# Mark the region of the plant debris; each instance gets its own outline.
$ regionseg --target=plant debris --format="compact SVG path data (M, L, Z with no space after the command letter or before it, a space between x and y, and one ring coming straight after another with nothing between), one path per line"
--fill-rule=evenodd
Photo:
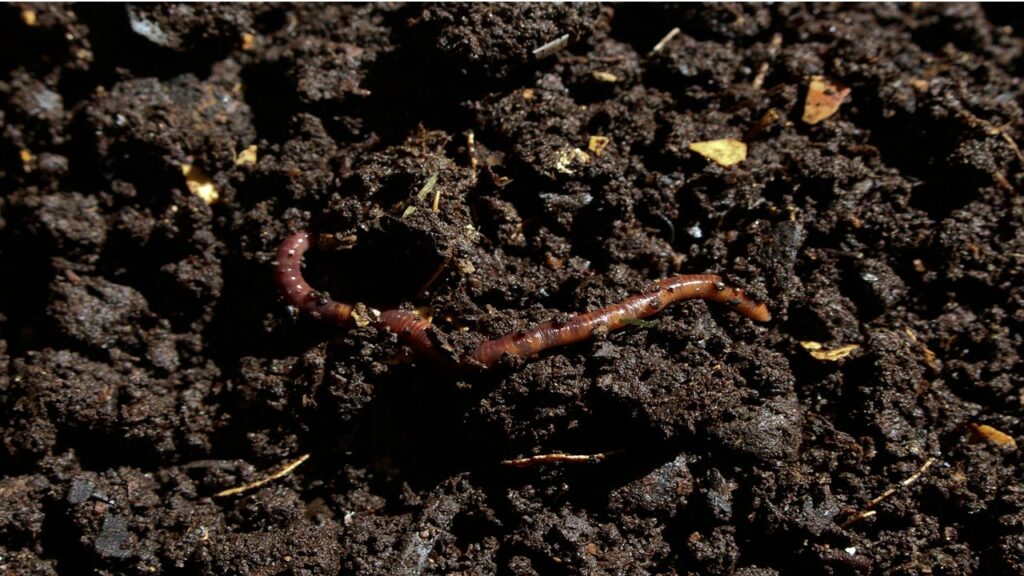
M255 165L257 162L257 145L254 144L249 146L238 154L235 160L235 164L239 166L250 165Z
M813 341L801 341L800 344L812 357L818 360L834 362L845 358L854 352L860 349L860 345L856 344L847 344L828 349L821 343Z
M814 125L832 116L837 112L847 96L851 93L851 88L817 75L811 77L807 90L802 120L806 124Z
M547 43L537 48L533 51L533 55L537 60L546 58L565 48L569 44L570 34L564 34L558 38Z
M185 182L188 189L191 193L199 197L202 201L208 205L216 203L219 199L219 193L209 174L200 168L191 164L181 164L181 171L185 178Z
M32 153L28 150L23 148L19 150L19 158L21 162L24 172L28 173L32 171L32 164L35 159Z
M781 113L775 108L769 108L755 124L747 132L744 136L743 141L748 142L753 141L761 136L773 125L781 120Z
M918 470L899 483L888 488L881 494L870 501L859 511L843 522L840 527L845 529L857 522L876 514L874 508L897 492L900 488L904 488L909 486L916 482L936 461L936 457L929 457Z
M611 141L607 136L590 136L588 143L588 149L596 156L600 156L604 150Z
M578 148L566 148L559 151L557 159L555 163L556 170L564 174L571 175L575 174L574 165L580 166L589 164L590 158L588 154Z
M1011 436L991 426L983 424L972 423L969 428L970 430L970 438L972 442L987 442L1016 450L1017 445L1015 439Z
M739 140L731 139L720 139L718 140L695 142L689 144L689 149L713 161L722 166L727 167L732 166L746 159L747 151L747 144Z
M655 44L650 52L650 55L660 52L665 46L669 42L682 31L679 27L674 27L664 36Z
M223 497L236 495L244 493L260 487L268 483L283 477L289 474L296 468L309 459L310 454L306 453L295 459L280 466L277 470L266 475L258 480L238 486L220 491L213 495L216 497Z
M618 452L607 452L592 454L572 454L560 452L543 454L520 458L505 460L500 463L503 465L518 468L526 468L544 464L559 464L563 463L584 464L594 464L603 462L608 456Z

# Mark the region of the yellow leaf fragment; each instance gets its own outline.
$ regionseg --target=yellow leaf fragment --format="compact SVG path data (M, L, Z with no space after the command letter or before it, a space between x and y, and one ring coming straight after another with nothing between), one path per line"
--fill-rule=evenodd
M860 348L859 344L849 344L840 346L830 350L826 350L821 342L809 341L803 341L799 344L814 358L818 360L835 362L844 358Z
M597 156L600 156L610 142L610 138L603 136L590 136L588 143L588 149Z
M238 154L235 160L235 164L239 166L244 165L254 165L257 161L257 145L251 145Z
M36 25L37 21L37 15L35 11L31 9L26 8L21 11L21 18L23 22L26 26L32 27Z
M254 47L255 41L255 36L248 32L243 32L241 36L242 41L241 44L241 48L246 51L250 50Z
M19 157L23 165L23 168L26 173L31 172L32 168L31 164L34 159L33 154L29 150L25 149L19 149Z
M522 90L522 97L526 100L531 100L535 97L535 93L534 89L531 88L527 88Z
M975 442L980 442L984 441L1016 449L1017 445L1015 439L1011 436L991 426L973 423L970 426L970 441Z
M807 124L814 125L830 117L836 113L846 97L851 92L850 88L821 76L812 76L808 87L802 119Z
M595 79L602 82L614 83L619 81L619 77L614 74L604 71L600 71L596 70L591 73Z
M199 167L189 164L182 164L181 169L185 179L186 185L190 192L200 198L208 205L216 203L219 199L219 192L208 174Z
M689 149L713 161L722 166L727 167L734 165L744 160L747 155L747 146L744 142L733 139L720 139L718 140L695 142L690 144Z

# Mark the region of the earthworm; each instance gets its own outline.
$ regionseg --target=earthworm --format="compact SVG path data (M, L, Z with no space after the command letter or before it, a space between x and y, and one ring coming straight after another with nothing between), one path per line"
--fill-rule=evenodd
M278 250L275 268L275 278L282 295L287 302L299 310L321 320L338 324L346 328L351 328L356 324L354 316L355 306L334 300L324 293L316 291L304 280L301 270L304 254L316 240L309 232L301 231L289 236L283 241ZM419 353L440 358L440 354L435 348L428 333L431 326L429 321L412 312L394 309L382 311L374 320L398 335L410 348Z
M505 355L529 357L554 347L584 341L600 331L609 332L624 327L634 321L657 313L673 302L697 298L725 304L738 313L756 321L769 321L771 316L765 304L751 298L741 289L726 284L720 276L712 274L674 276L657 281L650 291L632 296L616 304L561 320L549 321L529 330L515 332L480 344L475 350L456 361L455 366L463 368L491 368ZM317 239L306 230L287 236L278 249L275 278L285 300L300 311L322 320L348 327L355 325L355 305L333 300L325 294L315 291L304 279L301 269L304 254ZM428 356L438 362L447 363L430 334L434 328L429 321L410 311L394 309L377 312L371 310L368 320L386 328L417 353Z

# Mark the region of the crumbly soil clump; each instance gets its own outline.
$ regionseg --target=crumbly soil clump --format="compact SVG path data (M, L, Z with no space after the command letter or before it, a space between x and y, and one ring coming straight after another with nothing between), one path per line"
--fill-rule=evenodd
M1017 144L1024 136L1024 20L1011 8L971 5L317 5L163 4L139 6L10 4L0 7L0 483L0 572L7 574L741 574L1024 574L1024 474L1019 443L1024 435L1024 156ZM762 325L700 301L684 302L627 329L479 373L452 373L410 355L391 334L368 326L347 330L288 314L272 278L274 251L285 235L302 228L330 235L333 247L308 255L309 282L339 299L429 312L455 352L537 323L614 303L671 274L717 272L767 302L775 318ZM813 125L802 119L813 77L851 90L837 112ZM746 159L728 168L692 150L692 143L724 139L746 143ZM589 457L562 462L507 461L557 453Z

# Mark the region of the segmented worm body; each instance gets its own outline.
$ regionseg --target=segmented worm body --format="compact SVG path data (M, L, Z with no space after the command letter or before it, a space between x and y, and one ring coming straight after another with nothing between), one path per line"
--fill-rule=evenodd
M696 298L718 302L755 321L768 321L771 317L766 305L747 296L743 290L727 285L717 274L675 276L657 281L652 290L633 296L607 307L574 316L564 321L549 321L529 330L515 332L483 343L469 354L454 363L460 367L493 367L505 354L528 357L554 347L584 341L598 331L614 331L634 321L657 313L673 302ZM308 232L302 231L287 237L279 247L275 276L282 294L288 303L304 313L346 327L354 325L353 313L356 306L330 299L327 295L315 291L304 279L301 272L302 257L316 239ZM447 363L431 337L432 323L412 312L394 309L379 312L371 320L393 332L414 351L440 362Z

